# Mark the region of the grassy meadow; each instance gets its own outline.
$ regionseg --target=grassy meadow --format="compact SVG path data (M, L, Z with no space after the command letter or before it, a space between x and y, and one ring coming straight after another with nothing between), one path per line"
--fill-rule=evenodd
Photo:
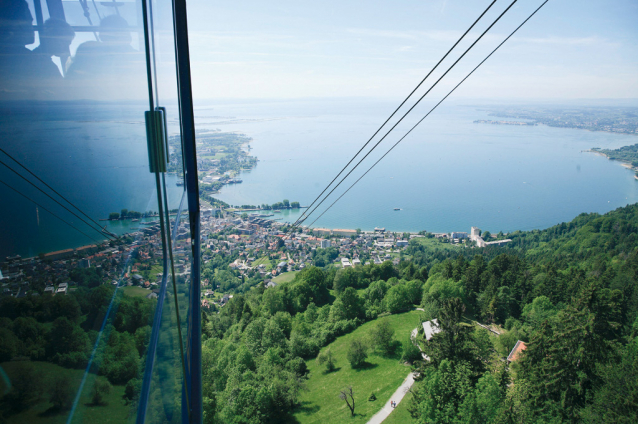
M34 361L32 363L39 378L36 385L40 391L31 405L27 410L4 417L7 424L63 424L67 422L69 411L58 411L53 408L53 404L49 401L55 379L59 376L64 376L70 379L71 385L75 393L78 389L84 374L84 370L63 368L53 363ZM113 385L109 394L105 396L105 403L101 405L92 405L91 390L96 379L107 381L105 377L98 377L94 374L89 374L85 382L84 388L74 415L73 423L87 423L104 424L132 422L135 417L134 412L130 406L126 404L123 398L124 392L124 386ZM2 368L11 380L14 369L20 361L13 361L0 364Z
M306 383L307 389L300 396L300 406L293 415L300 424L321 423L329 423L333 424L344 423L366 423L375 413L379 411L404 380L410 371L409 367L400 363L400 349L394 357L387 358L370 351L367 360L368 365L360 369L352 369L347 359L348 347L353 339L369 339L373 329L381 319L388 319L395 331L395 339L401 343L408 338L411 332L419 324L419 311L413 311L405 313L386 316L364 324L351 333L338 338L328 346L322 349L323 352L329 347L336 360L336 370L327 374L324 366L318 366L314 359L306 361L311 375ZM351 385L355 393L355 417L351 417L350 411L343 400L339 399L339 390ZM378 400L372 402L367 400L372 392Z

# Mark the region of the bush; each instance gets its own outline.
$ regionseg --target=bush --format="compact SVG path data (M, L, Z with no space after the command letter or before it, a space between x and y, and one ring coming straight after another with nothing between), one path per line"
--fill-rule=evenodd
M137 379L132 379L127 382L125 389L124 397L128 402L132 402L138 398L141 387L141 380Z
M414 362L422 359L421 353L418 347L409 339L404 342L403 347L402 360L409 363L414 363Z
M366 360L368 356L368 348L363 341L358 339L354 339L351 343L348 350L347 354L347 358L350 363L352 368L358 368L364 365Z
M397 347L394 338L394 330L390 323L387 319L382 319L384 320L379 321L372 331L371 338L374 345L382 354L387 356L393 354Z
M50 401L57 410L66 410L70 408L73 402L74 395L74 391L69 377L65 375L59 375L54 378L50 388Z
M93 386L92 393L92 401L93 405L101 405L106 403L104 401L106 396L110 393L112 385L108 381L103 379L97 378Z
M326 369L329 373L330 372L334 371L336 368L336 362L331 352L330 348L327 348L325 351L320 353L317 357L316 361L318 365L322 365L324 364L326 365Z

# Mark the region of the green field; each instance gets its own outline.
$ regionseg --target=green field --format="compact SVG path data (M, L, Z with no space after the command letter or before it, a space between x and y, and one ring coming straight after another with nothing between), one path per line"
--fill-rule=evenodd
M121 288L127 296L136 297L144 297L148 296L151 292L150 290L137 286L129 286Z
M435 238L419 237L413 239L419 243L427 248L436 249L455 250L460 248L464 245L456 245L449 243L443 242Z
M62 424L67 422L69 411L53 411L49 399L52 389L52 384L55 378L61 375L69 378L75 394L79 387L85 370L67 369L51 363L50 362L32 362L39 379L36 384L41 393L33 405L25 411L4 417L7 424L20 424L24 423L37 424ZM96 378L106 381L106 377L97 377L93 374L88 374L80 400L75 412L73 422L104 424L132 422L134 417L130 406L126 405L123 399L124 386L112 386L110 393L106 397L106 404L98 406L91 405L91 389ZM14 369L18 361L0 363L3 370L11 377Z
M324 373L325 367L317 365L314 359L306 361L311 376L306 384L308 389L300 395L300 405L294 415L300 424L319 423L366 423L389 399L410 372L410 368L400 363L399 356L392 358L386 358L373 353L367 358L368 366L358 370L352 369L347 359L347 352L350 342L356 338L369 338L372 329L379 320L374 320L363 325L351 333L340 337L328 346L336 359L337 370L331 373ZM401 314L391 315L384 319L389 319L395 331L395 338L401 342L408 338L411 332L419 323L419 311L413 311ZM355 393L355 417L351 417L345 402L338 398L339 390L351 385ZM372 392L378 399L373 402L367 400Z
M227 156L228 156L228 153L224 152L218 152L214 155L205 155L201 156L201 159L208 159L213 160L217 159L218 160Z
M269 271L272 269L272 265L269 258L267 256L263 256L252 263L251 266L256 267L257 267L262 264L264 264L267 271Z
M272 281L278 284L289 282L293 280L298 271L289 271L291 272L287 272L280 274L280 275L273 278Z

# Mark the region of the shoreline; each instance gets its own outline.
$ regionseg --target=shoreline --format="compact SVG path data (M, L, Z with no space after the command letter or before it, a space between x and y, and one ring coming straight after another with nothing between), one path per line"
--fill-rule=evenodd
M637 181L638 179L638 175L635 174L638 173L638 167L635 167L630 163L626 161L614 159L611 158L606 154L597 150L588 149L590 150L585 150L582 152L590 153L607 158L608 160L616 162L620 164L621 166L634 172L634 177Z

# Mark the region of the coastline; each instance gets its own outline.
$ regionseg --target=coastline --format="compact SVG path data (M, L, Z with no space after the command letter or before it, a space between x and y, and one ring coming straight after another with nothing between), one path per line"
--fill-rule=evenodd
M634 178L638 181L638 176L636 173L638 173L638 167L635 167L630 163L626 161L614 159L610 158L609 155L606 154L597 150L596 150L588 149L590 150L585 150L582 152L590 153L607 158L607 159L612 161L617 162L623 167L632 171L635 173Z

